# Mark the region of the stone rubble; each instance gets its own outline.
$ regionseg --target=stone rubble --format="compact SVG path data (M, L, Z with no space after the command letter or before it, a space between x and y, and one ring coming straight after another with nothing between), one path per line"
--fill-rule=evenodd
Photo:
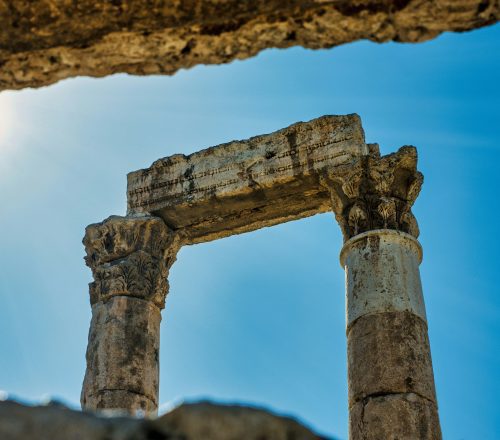
M292 418L279 416L263 409L236 405L223 405L204 402L192 404L184 404L156 419L144 419L119 416L107 416L71 410L60 405L30 407L11 401L0 402L0 439L5 440L264 440L329 440L316 434Z

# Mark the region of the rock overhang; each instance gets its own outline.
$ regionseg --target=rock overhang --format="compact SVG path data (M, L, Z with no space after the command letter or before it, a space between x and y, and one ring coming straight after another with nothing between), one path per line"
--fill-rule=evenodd
M187 1L175 2L171 0L123 0L108 2L81 0L77 2L63 2L56 0L10 0L0 2L0 90L45 86L66 78L78 76L101 77L116 73L127 73L137 75L172 74L181 69L203 64L218 64L251 57L265 49L298 46L314 49L327 48L362 39L378 42L394 41L415 43L431 39L446 31L463 32L498 22L500 14L499 1L465 0L458 2L446 0L257 0L249 1L233 0Z

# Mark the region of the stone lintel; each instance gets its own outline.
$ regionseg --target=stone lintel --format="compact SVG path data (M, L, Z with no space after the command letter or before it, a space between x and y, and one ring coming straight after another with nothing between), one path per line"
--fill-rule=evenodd
M337 167L346 167L369 154L359 116L352 114L343 116L324 116L305 123L301 122L267 135L258 136L242 141L235 141L206 149L187 156L179 154L158 160L149 168L130 173L128 177L128 214L149 213L161 217L171 229L181 232L187 244L203 242L332 210L329 189L322 184L322 175L334 176Z

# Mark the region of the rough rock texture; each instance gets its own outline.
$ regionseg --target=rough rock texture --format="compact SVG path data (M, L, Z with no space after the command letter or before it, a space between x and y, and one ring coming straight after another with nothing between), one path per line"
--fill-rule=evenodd
M122 417L100 417L92 414L73 411L60 406L30 407L7 401L0 403L0 439L5 440L177 440L316 440L326 439L315 434L291 418L281 417L260 409L238 406L229 406L204 403L182 405L171 412L155 420L144 420Z
M87 367L81 395L81 401L83 409L125 409L132 414L144 413L155 414L158 408L160 311L164 306L168 288L168 271L175 259L179 244L175 234L167 228L161 219L145 215L133 217L113 216L100 223L87 226L84 241L87 254L86 263L92 270L94 281L89 286L92 315L86 359Z
M243 141L236 141L203 150L188 156L176 155L156 161L150 168L128 174L128 215L150 212L164 219L167 225L181 234L188 243L207 241L233 234L247 231L331 210L329 190L320 184L320 178L324 173L334 174L337 168L343 166L349 167L359 158L368 154L360 119L357 115L326 116L304 123L298 123L268 135L259 136Z
M279 417L258 409L239 406L219 406L211 404L195 404L191 405L185 405L164 416L166 425L171 426L176 433L183 433L186 440L265 440L328 440L324 437L320 437L290 418Z
M202 64L218 64L253 56L263 49L274 47L283 48L298 45L313 49L330 47L357 40L413 42L424 41L435 37L444 31L464 31L495 23L499 16L499 0L215 0L116 0L101 2L86 0L75 2L59 0L0 0L0 89L17 89L47 85L68 77L82 75L98 77L120 72L142 75L157 74L171 74L180 69Z

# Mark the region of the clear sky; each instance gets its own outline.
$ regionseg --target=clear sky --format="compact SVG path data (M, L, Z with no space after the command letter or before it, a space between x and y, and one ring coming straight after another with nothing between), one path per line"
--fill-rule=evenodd
M85 365L84 359L90 314L87 284L92 278L83 261L84 250L81 241L86 225L125 211L126 172L149 166L156 159L176 153L189 153L212 145L265 133L326 114L359 113L369 142L379 142L384 155L406 144L417 145L425 183L414 210L420 225L424 257L421 268L442 427L445 440L499 440L500 348L500 241L499 237L500 141L500 26L463 34L448 34L420 45L359 42L329 50L311 51L300 48L265 51L255 58L220 66L199 67L168 77L134 77L119 75L102 79L74 78L42 89L0 93L0 389L28 402L38 402L50 396L77 407ZM347 407L344 275L338 261L342 235L332 215L326 214L181 250L170 276L171 287L161 325L161 409L185 399L209 398L252 403L297 416L322 433L347 439Z

